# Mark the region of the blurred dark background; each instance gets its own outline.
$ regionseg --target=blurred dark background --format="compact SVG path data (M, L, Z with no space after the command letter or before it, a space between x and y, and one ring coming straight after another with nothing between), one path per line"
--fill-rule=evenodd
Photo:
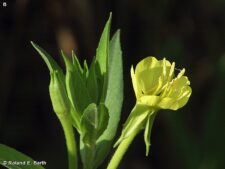
M37 160L43 160L47 162L46 169L65 169L67 164L66 152L63 133L60 125L52 109L48 92L49 76L49 71L40 57L30 44L31 39L45 49L57 60L60 65L64 66L59 54L60 48L69 53L73 48L81 60L85 58L90 62L94 55L101 32L110 12L113 11L113 18L111 36L119 27L121 31L121 40L123 52L125 93L121 124L123 123L134 105L135 99L130 77L130 67L146 56L153 55L160 59L164 57L171 61L175 61L178 68L186 67L186 75L190 78L193 93L188 104L183 108L175 112L169 111L160 111L155 121L152 133L152 144L149 157L145 157L145 146L143 140L143 133L136 138L126 155L121 165L121 169L225 169L225 163L225 0L170 0L57 0L0 0L0 142L13 147L29 155ZM3 7L3 2L7 3L7 7Z

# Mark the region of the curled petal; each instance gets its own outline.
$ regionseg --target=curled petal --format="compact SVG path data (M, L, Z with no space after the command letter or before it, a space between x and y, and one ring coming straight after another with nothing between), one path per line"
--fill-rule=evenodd
M182 93L180 97L179 98L173 97L166 97L161 99L157 106L159 107L157 108L163 109L167 109L176 110L182 107L187 103L192 92L192 90L190 86L187 86L183 89L186 91L182 91Z
M179 98L182 94L184 94L186 88L190 83L190 82L186 76L182 76L178 78L177 78L173 81L172 81L171 85L170 85L168 90L167 97L175 98Z

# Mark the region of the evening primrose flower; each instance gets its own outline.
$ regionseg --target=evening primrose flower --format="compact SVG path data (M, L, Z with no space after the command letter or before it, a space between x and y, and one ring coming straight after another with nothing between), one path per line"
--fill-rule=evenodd
M190 86L190 82L186 76L184 76L185 70L186 69L182 69L174 79L175 73L174 74L175 66L174 61L172 64L164 58L163 60L158 60L153 57L147 57L138 63L136 67L135 72L132 66L131 73L132 81L134 89L138 104L144 104L149 106L155 109L167 109L176 110L184 106L188 101L192 91Z
M185 69L180 70L177 76L175 76L175 62L171 63L164 58L163 60L158 60L154 57L147 57L138 63L135 69L131 66L131 74L134 91L137 99L136 104L130 114L124 125L121 136L118 140L115 145L116 146L120 144L123 145L123 141L128 142L125 140L132 140L138 132L144 129L144 138L146 146L146 155L148 155L150 146L150 139L152 126L154 122L155 117L157 113L160 109L165 109L176 110L184 106L187 102L191 94L192 90L190 86L190 82L185 75L184 77Z

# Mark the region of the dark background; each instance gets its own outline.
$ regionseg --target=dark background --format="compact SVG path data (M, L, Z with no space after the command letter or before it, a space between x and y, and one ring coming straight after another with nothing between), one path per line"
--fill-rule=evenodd
M183 108L175 112L171 111L160 111L154 123L152 134L152 144L149 157L145 157L145 147L142 133L134 140L121 165L121 169L225 169L225 163L225 0L138 0L23 0L5 0L7 7L3 7L1 0L0 5L0 142L13 147L31 156L36 160L47 161L46 169L65 169L67 164L66 152L63 133L60 124L53 112L48 92L49 76L49 71L40 57L30 44L31 39L44 48L57 60L60 65L64 66L59 54L60 47L68 53L74 48L81 61L85 58L90 62L94 55L101 32L110 12L113 11L113 18L111 36L119 27L121 31L121 40L123 52L125 93L121 122L123 123L134 105L135 99L130 77L130 67L146 56L153 55L160 59L164 57L171 61L175 61L178 68L186 67L186 75L190 78L193 93L187 105Z

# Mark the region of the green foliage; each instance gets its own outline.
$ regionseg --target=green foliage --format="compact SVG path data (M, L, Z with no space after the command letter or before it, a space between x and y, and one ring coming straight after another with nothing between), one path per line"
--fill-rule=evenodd
M29 168L36 169L45 169L40 165L35 165L34 160L28 156L12 148L2 144L0 144L0 165L4 166L9 169L31 169ZM7 165L7 163L5 163L10 161L15 162L23 162L26 164L22 165Z
M48 53L31 41L33 46L43 58L49 69L51 75L50 94L54 110L58 116L62 111L70 115L72 124L77 130L80 135L80 152L82 161L85 169L97 168L100 165L107 155L112 144L113 139L116 133L123 101L123 77L122 54L120 44L120 31L116 32L111 41L110 38L111 14L103 30L94 59L89 68L85 60L82 67L74 52L72 52L72 56L71 58L65 55L65 53L61 50L61 54L66 66L66 74L64 75L61 69ZM55 85L56 80L57 80L57 84Z
M108 79L108 70L109 42L110 31L111 19L111 14L105 26L99 42L98 47L96 52L96 56L91 65L91 66L90 70L94 72L89 72L88 78L87 79L87 83L92 82L87 85L89 87L89 91L91 91L91 89L95 91L91 92L90 93L94 99L96 99L96 95L94 95L96 92L96 88L98 92L98 96L96 104L99 104L99 101L103 103L104 103L107 91ZM96 165L94 158L96 151L96 144L98 136L97 138L96 136L94 141L92 140L92 144L91 148L89 144L85 143L86 139L80 139L81 143L80 142L81 155L83 164L85 169L92 168L97 168L98 165ZM103 115L99 115L101 116L97 116L97 118L101 117L105 118L109 116ZM93 133L91 129L88 133L89 134ZM91 110L84 112L89 114ZM108 123L108 118L106 119L102 119L104 120ZM83 132L81 135L86 135ZM105 110L101 112L105 113ZM98 122L101 119L97 119ZM106 129L104 128L103 132ZM91 112L95 112L97 111L93 111ZM87 135L86 138L88 138ZM86 119L88 118L83 118ZM87 124L89 123L84 123Z

